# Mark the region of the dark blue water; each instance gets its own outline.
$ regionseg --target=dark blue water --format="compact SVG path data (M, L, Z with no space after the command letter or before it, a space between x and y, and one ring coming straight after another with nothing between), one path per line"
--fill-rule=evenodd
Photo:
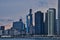
M60 38L0 38L0 40L60 40Z

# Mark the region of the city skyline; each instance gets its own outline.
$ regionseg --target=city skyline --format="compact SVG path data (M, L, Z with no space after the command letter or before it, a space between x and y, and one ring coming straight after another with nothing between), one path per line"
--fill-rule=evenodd
M47 9L51 7L56 8L57 8L56 4L57 5L56 1L57 3L57 0L45 0L47 1L41 0L36 0L38 1L34 0L28 0L30 1L26 0L25 1L19 0L18 1L16 0L11 1L13 0L7 0L3 1L5 0L0 0L0 5L1 3L0 8L1 8L0 11L0 19L3 19L4 19L4 22L3 22L0 20L0 26L2 22L2 24L7 24L5 25L9 24L10 25L12 22L20 19L21 16L25 24L26 22L26 16L29 12L29 9L32 8L33 14L37 11L39 10L45 12L46 12ZM7 20L10 19L11 20L12 18L12 21L5 21L6 18ZM27 5L27 3L28 3L28 4ZM10 27L11 26L9 26L9 27Z
M46 37L48 37L48 36L57 36L58 37L57 33L58 34L57 30L58 31L57 28L56 28L57 26L56 26L56 22L58 22L56 21L57 19L56 19L56 9L55 8L50 8L47 11L45 15L46 17L45 18L46 18L45 22L44 22L44 13L40 11L38 11L36 12L34 17L35 18L35 25L32 24L33 21L32 20L33 20L33 17L32 16L34 15L32 14L32 9L29 9L29 14L28 15L26 15L26 24L25 23L24 24L22 18L19 19L19 21L15 21L15 22L13 22L13 26L11 27L11 29L5 30L5 26L0 26L0 28L1 30L0 31L1 38L3 35L10 35L12 37L16 36L16 37L18 36L18 37L25 37L25 36L27 37L28 36L30 37L31 36L32 37L32 36L34 37L39 35L39 36L42 36L42 35ZM25 35L25 36L22 36L22 35ZM38 30L40 30L38 31ZM46 31L46 30L48 30ZM36 35L34 36L34 35ZM20 35L21 35L21 36Z
M52 1L54 0L48 1L50 0L46 1L48 0L44 1L45 0L39 0L35 1L33 0L33 3L32 0L28 1L28 0L23 1L21 0L22 1L17 0L19 1L14 0L16 1L12 0L14 1L10 0L9 1L7 0L6 1L1 1L1 3L2 4L1 7L1 17L0 15L1 19L0 17L0 23L3 23L1 24L0 25L0 37L6 36L4 37L8 36L13 37L39 37L37 36L42 37L60 37L59 32L59 20L60 22L59 17L60 19L59 15L60 17L59 13L60 9L59 11L59 2L56 1L58 0ZM27 1L28 4L26 4ZM2 2L4 2L3 4ZM21 5L20 3L21 1ZM7 5L4 5L5 4ZM6 14L3 14L4 13Z

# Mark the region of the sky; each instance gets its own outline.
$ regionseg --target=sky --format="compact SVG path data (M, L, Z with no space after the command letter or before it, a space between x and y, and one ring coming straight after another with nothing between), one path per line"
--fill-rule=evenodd
M32 11L33 15L34 18L34 13L37 11L41 11L45 13L48 9L49 8L56 8L57 11L57 0L0 0L0 25L6 25L10 24L8 25L12 24L13 21L17 21L21 18L22 18L24 23L26 23L26 15L29 14L29 9L32 9L33 13ZM10 27L9 25L8 27ZM57 18L57 17L56 16L56 18Z

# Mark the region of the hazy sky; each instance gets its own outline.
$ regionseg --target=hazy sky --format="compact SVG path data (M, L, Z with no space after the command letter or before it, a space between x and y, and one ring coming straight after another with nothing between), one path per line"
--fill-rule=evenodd
M47 12L45 11L49 8L56 8L57 10L57 0L0 0L0 25L4 23L4 24L12 22L18 20L22 17L22 18L25 23L26 19L26 15L29 13L29 9L32 8L33 10L33 14L38 10L42 11L43 12Z

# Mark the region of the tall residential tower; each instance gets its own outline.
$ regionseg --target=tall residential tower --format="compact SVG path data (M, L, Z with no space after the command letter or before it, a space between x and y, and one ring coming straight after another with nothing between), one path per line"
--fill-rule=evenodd
M41 11L37 11L35 14L35 34L38 35L43 35L44 31L43 20L43 13Z
M33 24L32 13L32 8L31 10L30 8L29 13L26 17L27 22L26 20L27 26L27 32L28 34L32 34L32 28Z
M57 30L57 34L60 35L60 0L58 0L58 21Z
M48 13L48 35L51 36L55 34L56 28L55 30L56 26L55 23L56 25L56 9L54 8L49 8Z

